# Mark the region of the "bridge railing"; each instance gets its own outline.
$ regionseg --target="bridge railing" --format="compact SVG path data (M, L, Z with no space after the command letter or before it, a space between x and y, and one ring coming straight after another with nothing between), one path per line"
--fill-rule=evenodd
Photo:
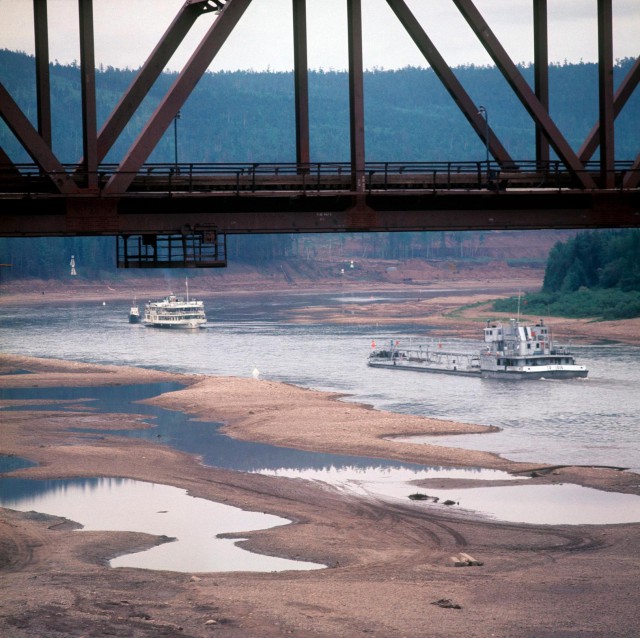
M399 162L366 162L362 175L354 175L349 162L277 163L250 162L246 163L149 163L132 175L132 182L127 193L109 193L118 196L140 193L232 194L236 195L277 191L294 191L306 194L318 194L341 191L352 192L353 183L363 183L366 193L409 191L491 190L497 192L506 189L526 188L565 189L579 188L574 177L558 159L541 162L533 160L517 160L506 168L493 161ZM87 173L72 164L63 165L64 173L44 172L34 164L17 164L7 168L0 166L0 192L27 195L52 195L56 190L53 184L71 178L80 187L87 182ZM614 176L615 189L624 189L625 179L629 172L638 170L631 161L620 161L615 163ZM112 176L118 172L118 165L105 163L98 167L98 189L102 195ZM584 170L596 180L600 179L600 164L596 161L586 163Z

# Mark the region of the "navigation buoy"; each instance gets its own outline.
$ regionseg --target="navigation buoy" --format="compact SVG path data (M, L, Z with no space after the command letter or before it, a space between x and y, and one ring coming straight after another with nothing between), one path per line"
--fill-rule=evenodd
M258 379L260 374L260 373L255 364L252 373L252 375L254 379Z

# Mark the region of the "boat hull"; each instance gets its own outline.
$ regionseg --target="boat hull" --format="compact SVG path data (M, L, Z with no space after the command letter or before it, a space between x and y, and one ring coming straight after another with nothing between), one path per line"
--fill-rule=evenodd
M179 323L175 322L171 323L163 323L145 322L145 326L152 328L164 329L177 330L192 330L196 329L203 328L205 322L195 323Z
M528 379L534 380L549 379L562 379L585 378L589 375L587 369L565 369L563 370L531 370L527 371L519 370L482 370L481 373L482 378L493 379L521 380Z
M404 370L422 372L437 374L443 374L461 376L476 377L480 376L480 369L468 370L456 368L450 368L414 365L410 364L399 363L395 364L391 363L374 362L370 361L368 365L375 368L384 368L396 370Z

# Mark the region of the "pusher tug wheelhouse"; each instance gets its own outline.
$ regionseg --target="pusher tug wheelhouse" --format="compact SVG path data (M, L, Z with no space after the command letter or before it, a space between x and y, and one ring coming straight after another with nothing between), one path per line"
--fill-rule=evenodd
M401 345L400 340L385 341L386 345L379 347L373 342L368 361L369 367L384 368L487 378L508 379L561 379L587 377L588 371L585 366L576 364L574 356L566 349L554 345L549 329L541 319L536 325L526 325L515 319L505 323L488 322L484 330L485 347L477 353L468 353L443 350L439 343Z
M585 366L576 364L574 356L565 348L556 347L553 342L550 331L542 319L535 325L524 325L516 319L511 319L508 323L488 322L484 330L484 339L486 347L480 354L480 366L482 378L543 379L587 377L588 371Z

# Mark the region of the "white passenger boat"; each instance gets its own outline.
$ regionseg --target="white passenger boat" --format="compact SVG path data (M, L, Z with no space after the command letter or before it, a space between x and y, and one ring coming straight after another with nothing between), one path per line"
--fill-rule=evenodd
M145 306L143 324L150 327L188 329L201 328L207 321L203 300L190 300L188 292L188 282L186 299L172 294L159 301L149 301Z
M484 339L486 347L480 354L480 366L482 378L543 379L583 378L588 376L588 371L585 366L576 364L574 356L565 348L555 347L549 329L541 319L536 325L524 325L516 319L512 319L507 323L496 323L488 322L484 330Z
M476 353L466 353L443 350L440 344L417 344L401 345L399 340L389 342L380 348L373 342L367 365L372 367L501 379L561 379L587 377L588 371L585 366L577 364L573 355L565 348L555 347L549 329L541 319L537 325L524 325L514 318L506 323L487 323L484 332L485 347Z

